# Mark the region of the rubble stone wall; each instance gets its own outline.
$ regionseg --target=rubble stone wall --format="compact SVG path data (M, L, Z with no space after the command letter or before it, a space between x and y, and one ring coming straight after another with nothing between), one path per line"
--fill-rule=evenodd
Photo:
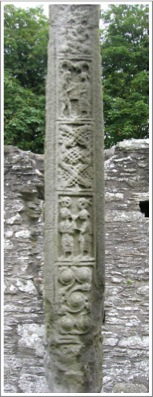
M149 309L149 219L140 209L139 203L149 200L149 158L148 154L149 140L132 140L122 142L110 150L106 150L105 169L105 187L106 191L105 214L106 226L105 230L106 240L106 280L105 303L105 323L103 327L103 392L106 393L127 391L134 392L148 392L148 357L149 325L148 315ZM43 393L48 392L44 374L44 366L43 362L44 348L43 284L43 216L44 196L43 155L34 154L30 152L25 152L15 147L5 146L5 180L4 209L5 232L4 239L5 243L4 270L5 296L4 300L5 328L5 355L4 359L5 367L5 393Z
M43 302L42 296L43 276L43 202L42 198L43 190L43 174L41 173L43 165L43 156L39 155L33 155L29 152L25 152L15 147L9 146L5 146L5 195L4 199L5 215L5 246L4 269L5 291L5 305L4 309L5 313L5 355L4 359L5 367L5 392L16 393L27 393L44 392L46 386L44 372L43 363L44 343L43 345L44 329Z
M105 187L106 191L105 200L106 242L106 294L105 298L106 320L104 329L103 392L116 392L121 390L117 383L140 384L140 392L144 392L148 390L148 346L149 340L148 336L149 284L149 266L148 262L149 252L149 240L148 236L149 226L149 219L140 209L139 202L149 200L148 190L149 188L149 167L148 162L149 158L148 154L149 146L148 140L133 140L120 142L114 149L114 154L109 158L106 151L105 172ZM131 387L131 392L139 392ZM126 386L124 392L128 392Z

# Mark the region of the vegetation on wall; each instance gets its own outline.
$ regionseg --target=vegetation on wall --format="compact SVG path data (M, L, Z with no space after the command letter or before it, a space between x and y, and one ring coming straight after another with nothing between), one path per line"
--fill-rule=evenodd
M101 48L102 56L102 77L104 108L105 138L105 148L109 147L124 139L137 138L144 138L148 136L148 73L149 67L148 6L142 5L110 5L107 11L102 12ZM48 19L44 16L42 7L22 9L9 4L4 6L4 65L5 69L4 86L4 122L5 126L4 137L5 144L15 145L24 150L29 150L39 153L43 153L44 149L45 121L45 87L47 68Z

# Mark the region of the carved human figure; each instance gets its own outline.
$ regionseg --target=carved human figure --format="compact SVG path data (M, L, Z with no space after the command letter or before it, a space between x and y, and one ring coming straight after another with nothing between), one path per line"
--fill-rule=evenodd
M92 228L90 219L90 214L87 208L90 202L91 201L85 198L81 198L80 197L78 206L80 210L80 211L78 215L78 218L81 222L79 229L80 233L79 236L80 252L81 256L87 255L91 256L92 254Z
M80 89L79 106L79 111L80 115L85 117L89 117L90 113L90 101L89 103L90 95L90 90L89 75L85 72L81 72L80 77Z
M85 117L89 116L90 111L90 107L89 98L90 98L89 93L89 85L90 87L89 81L89 77L87 73L82 71L79 75L78 80L72 84L67 88L67 93L69 96L71 104L71 111L73 111L74 115L78 117L82 116Z
M89 67L88 63L78 63L69 61L65 61L61 66L61 85L62 89L61 106L61 116L64 117L89 117L91 108L90 99L91 95L90 94L90 80Z
M64 95L62 103L62 109L61 111L63 116L68 117L71 115L71 104L68 93L67 88L69 86L71 79L71 73L70 71L66 71L63 75L62 83L62 87Z
M77 88L77 82L72 78L72 74L70 70L66 70L62 75L61 81L62 83L62 90L63 94L61 100L62 98L62 102L61 115L64 117L68 117L77 116L77 110L75 107L75 113L74 110L74 102L76 106L78 102L78 96L79 94Z
M75 220L74 220L70 210L68 207L71 205L71 200L68 196L61 201L61 202L64 207L60 208L60 216L61 220L59 224L59 231L61 234L61 242L64 256L67 257L73 255L74 244L74 240L73 233L74 235L76 229L76 225Z

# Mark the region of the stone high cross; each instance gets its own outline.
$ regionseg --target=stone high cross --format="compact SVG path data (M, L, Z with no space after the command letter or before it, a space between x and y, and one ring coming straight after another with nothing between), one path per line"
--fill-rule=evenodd
M50 6L50 36L48 48L48 67L46 99L45 182L45 228L44 249L45 265L44 298L46 334L46 347L45 368L49 391L55 393L100 393L102 386L102 341L101 330L103 314L104 284L104 209L103 130L101 84L101 65L99 39L99 5L68 5L58 4Z

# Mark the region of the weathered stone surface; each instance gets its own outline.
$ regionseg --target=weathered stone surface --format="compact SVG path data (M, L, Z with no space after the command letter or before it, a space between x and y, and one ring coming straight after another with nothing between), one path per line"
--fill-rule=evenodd
M43 254L42 252L43 240L42 210L43 202L39 197L39 191L36 186L43 186L43 174L37 168L37 161L43 164L43 156L23 151L11 146L6 146L4 154L5 160L5 226L4 234L5 240L4 272L5 286L5 321L4 325L5 339L5 392L11 393L44 392L48 389L45 381L43 364L44 348L44 319L42 297L43 261ZM40 382L43 386L40 390Z
M148 319L149 301L149 265L148 261L149 255L148 247L149 243L148 235L149 229L148 227L149 219L142 214L138 202L149 199L149 155L148 157L149 144L149 140L132 140L120 142L117 146L113 148L113 152L106 154L105 169L105 183L106 197L105 210L106 232L106 285L105 300L106 320L103 334L104 340L103 392L109 393L114 392L121 392L121 390L114 388L116 381L123 383L132 383L131 388L131 392L136 392L134 385L136 383L141 385L137 390L148 390L148 353L149 323ZM124 392L128 389L124 387Z
M102 385L102 345L101 330L103 313L104 283L104 180L103 143L101 81L101 66L99 40L99 5L51 5L50 10L50 37L48 49L47 106L45 166L45 223L44 256L45 271L44 284L44 297L46 332L46 357L45 362L47 379L50 392L59 393L83 393L100 392Z
M139 201L148 199L148 154L149 144L148 140L138 140L134 142L127 141L114 148L114 154L105 161L105 176L106 194L105 213L112 211L112 217L106 224L106 261L105 322L103 330L103 392L109 394L113 392L122 393L117 384L125 384L127 391L128 384L134 394L136 384L138 394L148 392L149 362L147 341L148 343L149 325L148 316L149 308L148 297L149 293L148 238L148 228L149 220L140 212ZM43 327L44 323L42 296L43 262L43 219L42 215L43 201L43 156L33 154L29 152L24 152L14 147L5 147L5 219L8 220L18 214L22 217L21 224L11 224L5 222L5 237L8 244L5 250L5 341L5 392L10 393L42 393L48 392L47 386L45 382L43 357L44 345ZM129 173L131 179L138 179L139 183L124 187L124 179L119 184L120 169L124 170L127 161ZM35 230L35 241L31 238L16 238L14 234L22 230ZM19 290L18 279L23 286L30 280L33 293ZM37 191L29 196L29 200L19 192L27 186L31 186L31 191ZM136 221L131 216L131 210L140 215ZM15 161L18 166L18 170L22 170L19 175L13 168ZM120 216L121 210L127 214L126 222ZM139 161L143 162L144 166L139 168ZM126 347L121 345L127 341ZM35 295L33 286L37 289ZM30 340L34 341L31 347ZM37 218L32 216L37 213ZM131 160L126 159L129 155ZM115 199L120 197L120 201Z
M116 383L113 389L113 393L147 393L148 391L146 387L142 384L125 383Z

